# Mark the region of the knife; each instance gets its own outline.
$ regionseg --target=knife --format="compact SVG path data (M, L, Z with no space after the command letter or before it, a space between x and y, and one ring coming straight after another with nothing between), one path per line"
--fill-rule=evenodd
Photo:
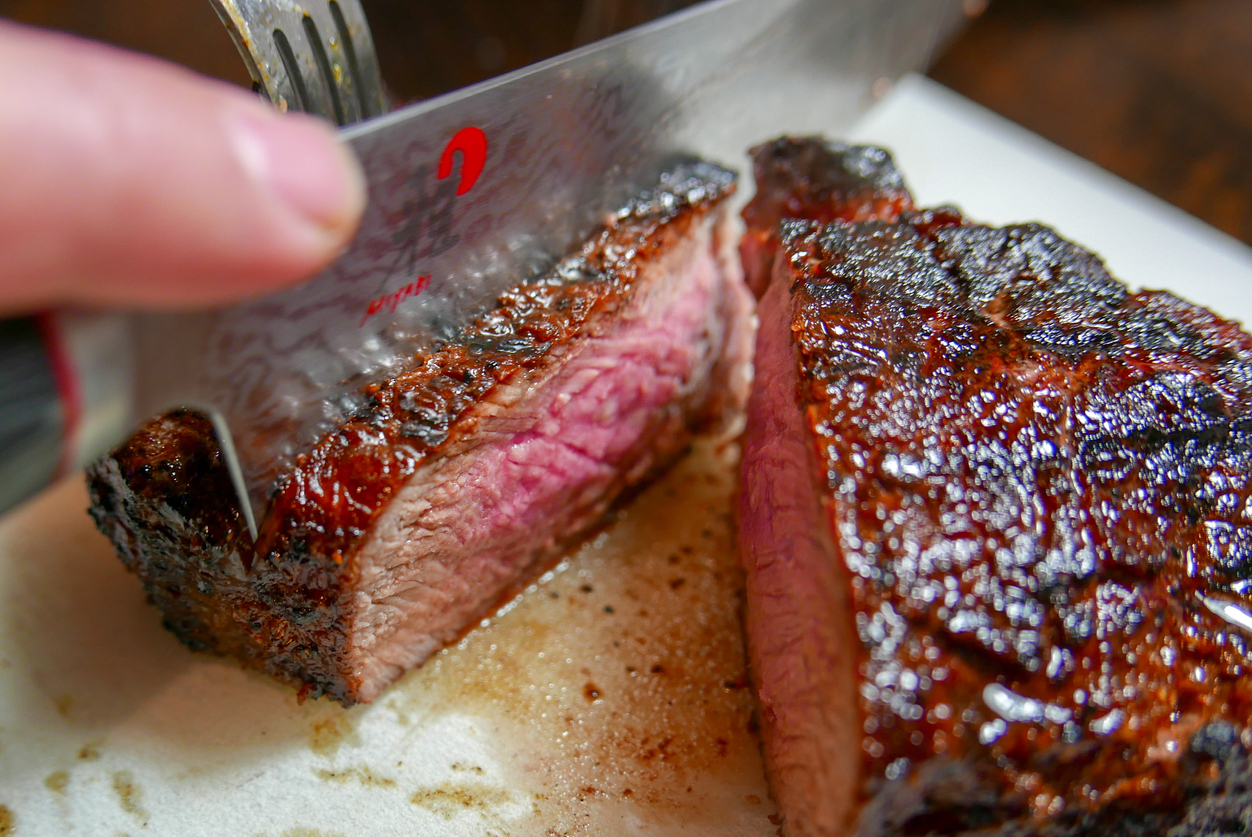
M315 442L351 414L362 385L399 373L512 285L550 265L656 176L676 156L694 154L732 166L743 161L747 147L781 133L840 133L902 72L919 67L964 18L961 0L714 0L522 70L344 129L342 135L364 164L370 195L359 233L329 268L301 286L248 302L192 313L55 313L0 327L0 357L10 358L0 385L0 510L26 497L57 474L83 465L124 439L142 420L174 407L192 407L210 414L253 538L278 481Z

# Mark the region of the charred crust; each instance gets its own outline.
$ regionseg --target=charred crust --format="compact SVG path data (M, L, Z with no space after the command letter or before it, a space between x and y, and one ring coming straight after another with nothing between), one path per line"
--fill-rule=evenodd
M751 148L758 191L741 213L748 229L741 247L750 286L758 296L764 293L770 268L779 245L779 228L794 219L820 224L837 221L858 222L873 220L895 221L902 212L912 211L912 199L888 152L872 146L851 146L817 137L785 137Z
M680 162L552 270L503 294L496 305L391 380L361 388L338 405L344 421L301 459L297 468L280 482L255 548L250 542L207 418L188 412L172 413L147 423L130 440L89 468L90 514L162 612L167 627L191 648L236 657L300 688L306 696L327 695L348 706L355 702L358 687L344 667L356 569L354 551L388 500L431 454L445 449L474 428L473 408L496 387L559 361L558 349L596 331L598 324L630 298L640 263L659 253L735 190L734 173L704 162Z
M862 810L857 837L894 837L908 835L962 837L1137 837L1150 834L1165 837L1238 837L1252 830L1252 769L1247 752L1236 742L1224 748L1222 757L1198 752L1194 747L1183 757L1186 769L1181 771L1173 803L1165 807L1145 807L1123 799L1094 810L1070 809L1048 819L1031 817L1023 794L1008 792L987 767L972 760L957 761L938 759L918 769L908 782L883 783L879 795Z
M719 202L735 190L737 178L732 171L699 159L682 159L675 161L659 176L657 186L633 198L618 214L619 221L629 218L655 223L668 221L686 209Z
M1035 223L996 228L972 225L945 207L884 222L784 225L779 270L791 278L800 393L831 492L833 524L857 536L843 541L844 558L858 579L853 588L867 684L860 703L867 722L864 796L871 808L896 825L862 834L965 833L995 826L998 834L1223 834L1250 821L1246 719L1252 716L1252 688L1247 685L1252 630L1252 339L1233 324L1164 292L1129 292L1093 254ZM880 811L887 788L904 797ZM965 802L942 802L951 786ZM882 780L908 774L907 786Z

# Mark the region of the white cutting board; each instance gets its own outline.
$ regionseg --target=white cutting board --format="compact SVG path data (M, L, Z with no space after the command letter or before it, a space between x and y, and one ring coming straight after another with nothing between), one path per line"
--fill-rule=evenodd
M322 700L298 704L292 690L219 659L192 654L160 627L158 615L87 518L80 480L62 483L0 522L0 835L103 835L334 837L377 835L771 835L776 831L754 741L738 631L738 582L728 517L734 450L706 444L624 511L616 524L486 625L389 690L375 705L346 711ZM1038 219L1104 255L1115 274L1136 286L1169 288L1242 322L1252 322L1252 250L919 77L909 77L851 132L854 139L889 146L922 204L958 202L972 217L998 223Z

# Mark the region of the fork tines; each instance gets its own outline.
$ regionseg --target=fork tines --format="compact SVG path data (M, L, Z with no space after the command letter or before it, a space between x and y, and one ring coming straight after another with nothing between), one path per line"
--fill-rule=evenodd
M372 38L359 0L211 0L247 63L257 89L263 90L280 110L293 109L322 115L342 125L384 113L387 108Z

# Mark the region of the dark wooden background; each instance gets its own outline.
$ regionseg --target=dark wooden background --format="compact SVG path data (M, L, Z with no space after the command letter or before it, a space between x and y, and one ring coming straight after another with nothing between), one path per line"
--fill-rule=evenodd
M992 0L988 9L938 56L930 75L946 85L1252 245L1252 2L1248 0ZM680 5L687 0L363 0L374 29L384 76L400 100L429 96L561 52L576 43ZM206 73L244 84L249 80L225 33L205 0L0 0L0 16L70 31L169 58Z

